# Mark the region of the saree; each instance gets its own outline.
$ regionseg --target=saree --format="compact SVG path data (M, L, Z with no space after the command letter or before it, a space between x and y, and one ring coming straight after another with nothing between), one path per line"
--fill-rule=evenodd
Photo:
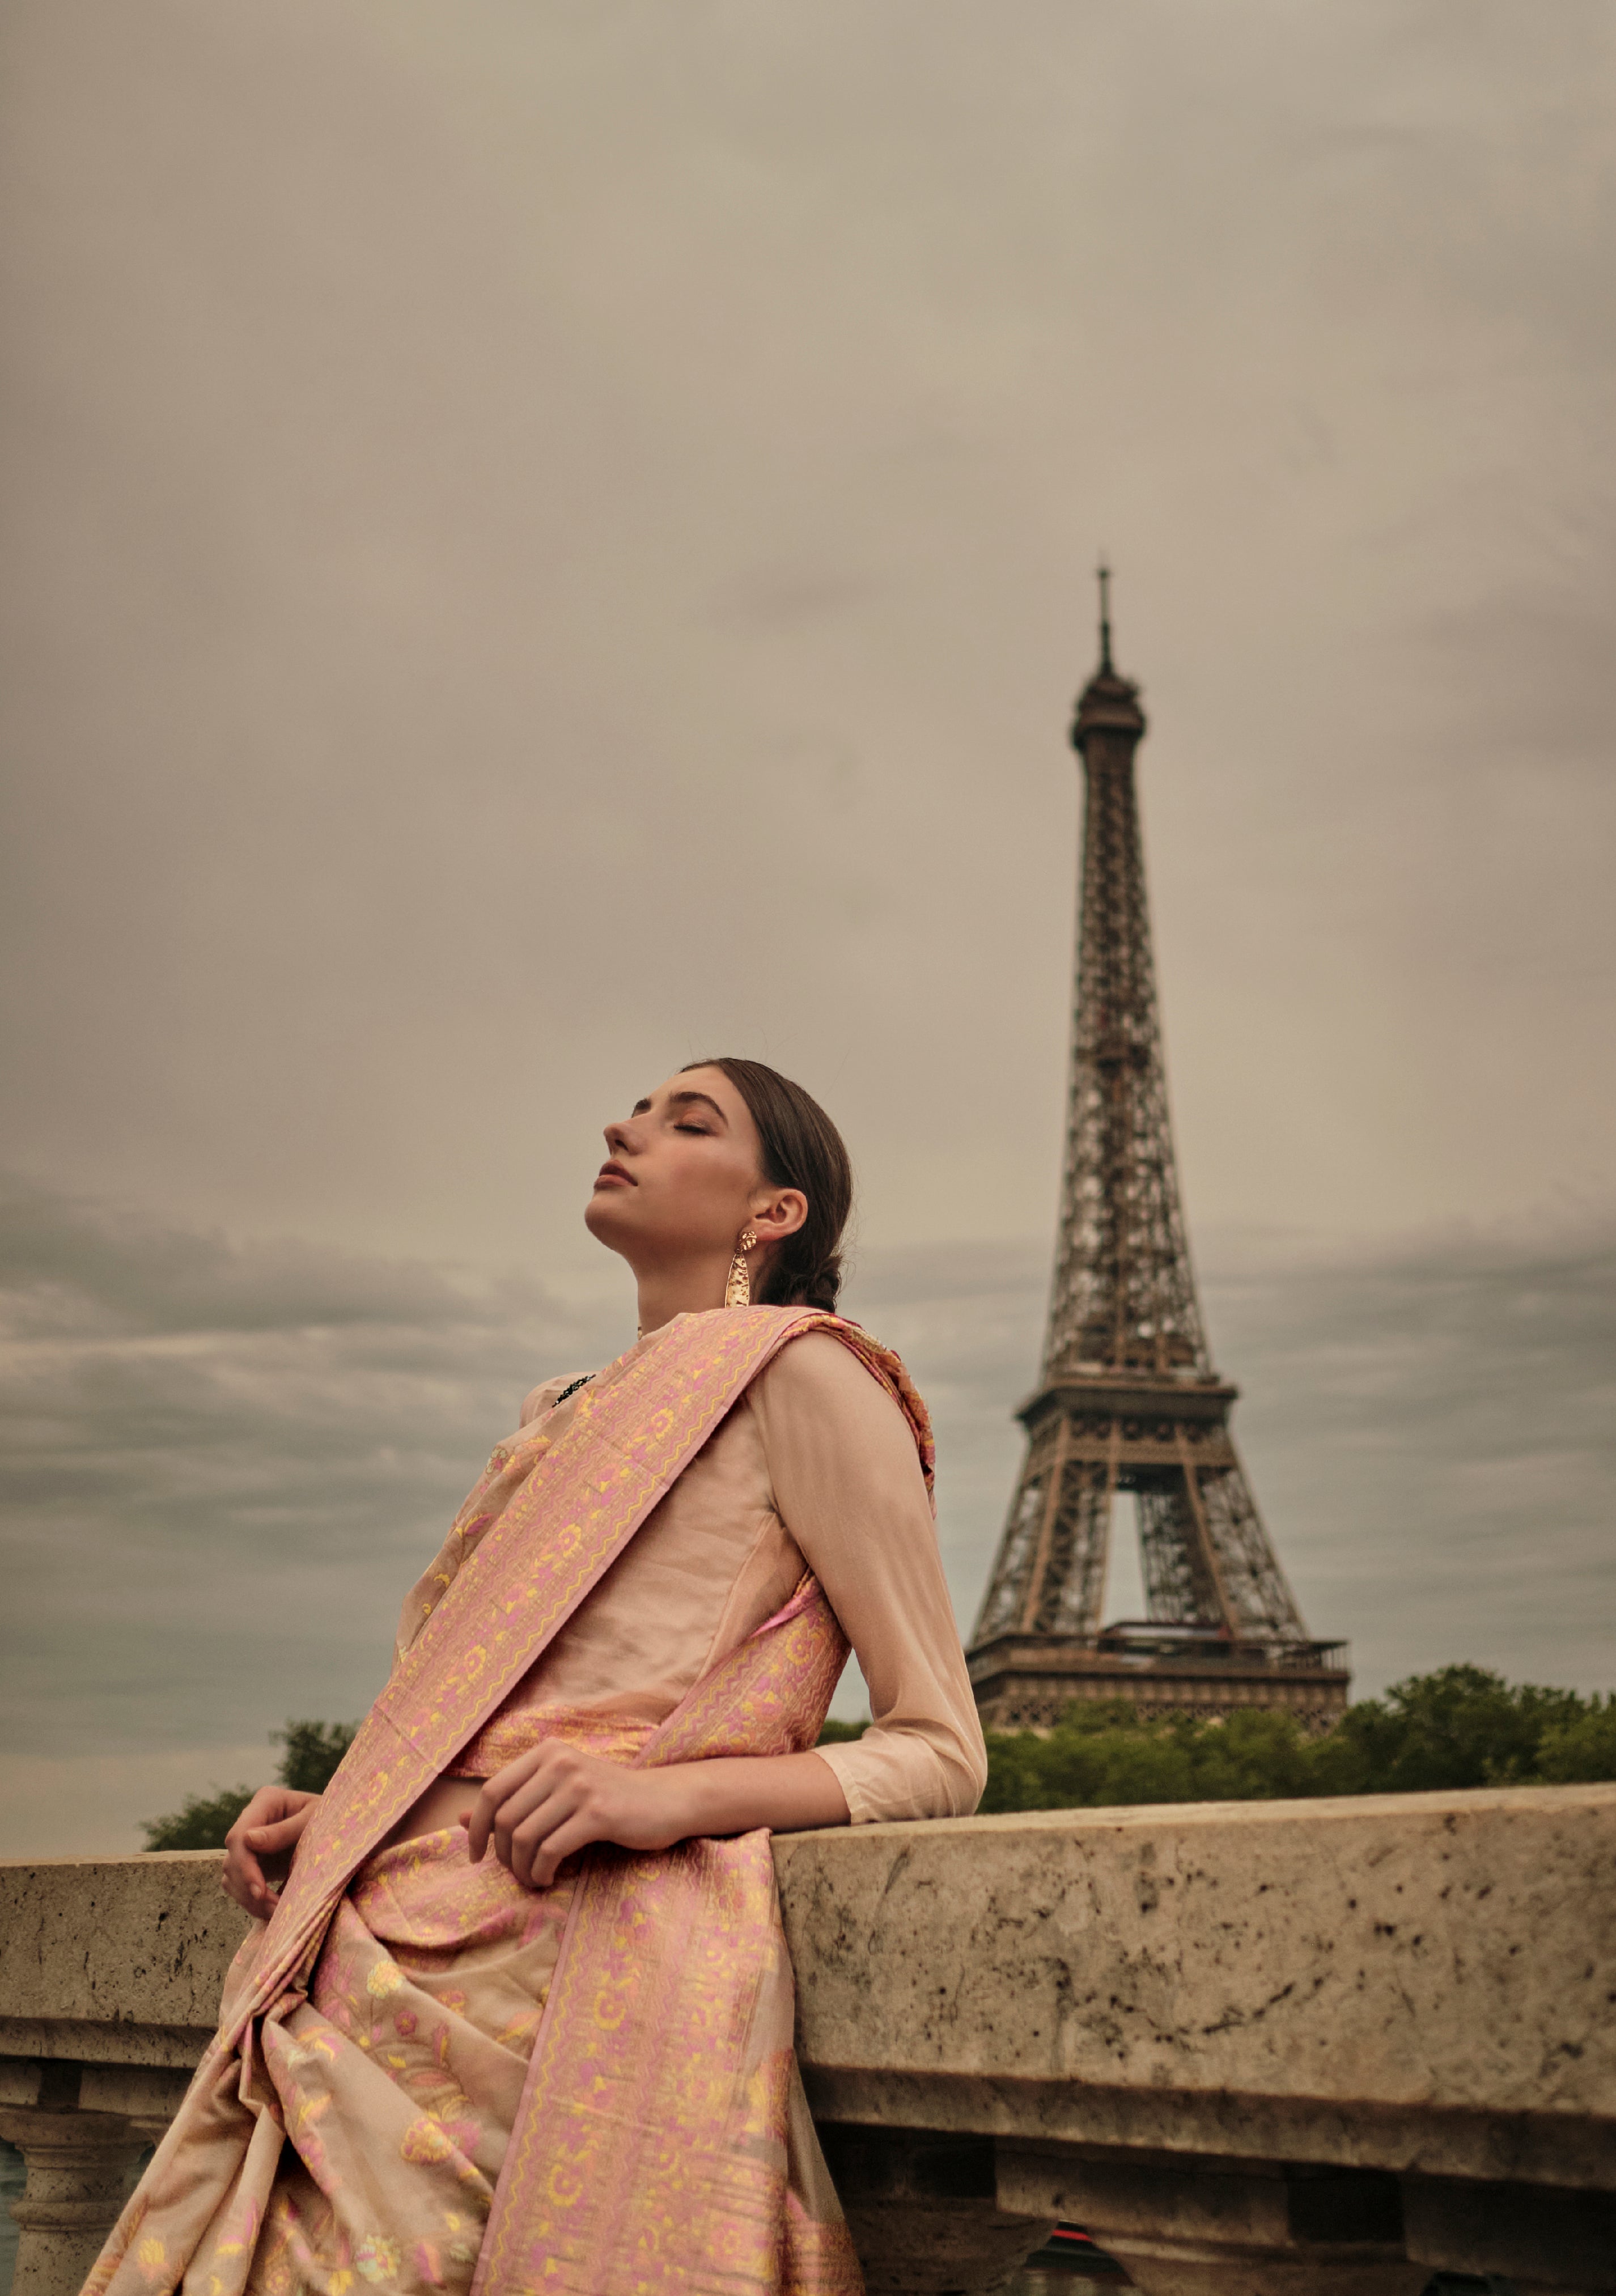
M900 1364L853 1326L810 1309L745 1309L682 1318L598 1390L586 1390L564 1431L499 1447L461 1512L396 1669L307 1828L274 1916L249 1937L227 1980L220 2024L183 2104L86 2284L86 2296L364 2296L360 2286L488 2296L531 2288L609 2296L669 2290L857 2296L859 2269L808 2115L792 2049L793 1990L765 1831L643 1855L599 1845L565 1864L550 1890L529 1891L490 1858L472 1867L459 1827L390 1845L387 1836L515 1688L759 1372L792 1337L823 1329L845 1344L906 1411L930 1480L930 1431ZM801 1751L814 1743L848 1651L838 1623L810 1574L787 1603L706 1673L656 1726L540 1709L533 1726L612 1759L647 1764Z

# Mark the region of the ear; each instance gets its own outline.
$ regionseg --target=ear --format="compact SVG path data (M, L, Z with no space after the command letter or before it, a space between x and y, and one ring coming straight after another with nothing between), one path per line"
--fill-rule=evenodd
M808 1200L801 1191L789 1188L767 1192L755 1200L749 1218L761 1245L778 1244L804 1226L808 1215Z

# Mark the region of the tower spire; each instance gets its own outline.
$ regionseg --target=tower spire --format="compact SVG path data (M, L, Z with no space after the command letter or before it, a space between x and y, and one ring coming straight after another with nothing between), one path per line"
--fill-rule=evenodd
M1116 672L1111 655L1109 567L1099 566L1101 663L1079 698L1071 737L1082 762L1086 796L1066 1143L1054 1276L1039 1389L1021 1409L1028 1449L969 1655L979 1704L990 1727L1047 1726L1074 1699L1129 1697L1161 1710L1212 1714L1253 1705L1287 1708L1320 1725L1345 1708L1344 1646L1313 1643L1267 1538L1228 1430L1236 1390L1213 1370L1190 1260L1168 1105L1136 783L1136 752L1147 727L1136 685ZM1148 1620L1102 1627L1112 1516L1120 1492L1136 1495Z

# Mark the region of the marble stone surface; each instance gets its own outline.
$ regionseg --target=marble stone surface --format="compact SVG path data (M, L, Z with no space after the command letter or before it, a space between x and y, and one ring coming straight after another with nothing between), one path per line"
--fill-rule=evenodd
M799 1984L801 2047L816 2108L838 2120L971 2128L1012 2136L1585 2184L1616 2181L1616 1784L1273 1803L1223 1804L1016 1815L781 1839L775 1858Z
M250 1923L218 1890L218 1851L149 1853L115 1859L0 1863L0 2055L26 2058L49 2056L174 2066L193 2064L216 2022L224 1973Z

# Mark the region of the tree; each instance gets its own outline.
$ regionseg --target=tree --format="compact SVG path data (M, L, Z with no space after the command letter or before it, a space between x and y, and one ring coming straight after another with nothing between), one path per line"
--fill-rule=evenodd
M272 1734L272 1742L278 1742L285 1749L278 1771L280 1782L291 1788L323 1793L354 1738L357 1726L353 1724L330 1724L311 1720L289 1720L282 1731Z
M1580 1783L1616 1779L1616 1693L1610 1693L1602 1702L1595 1697L1580 1715L1548 1723L1540 1743L1538 1763L1540 1775L1546 1783Z
M1307 1740L1290 1716L1261 1711L1239 1712L1217 1724L1181 1717L1151 1718L1125 1700L1072 1707L1047 1734L988 1735L989 1779L981 1807L986 1811L1292 1796L1317 1791L1308 1780Z
M147 1850L222 1849L228 1831L245 1807L254 1789L242 1785L234 1790L219 1790L211 1796L189 1796L178 1812L143 1824Z
M188 1797L178 1812L143 1824L147 1851L223 1848L227 1833L250 1799L254 1788L242 1786ZM357 1725L304 1720L289 1720L281 1731L270 1733L270 1740L284 1749L277 1772L279 1782L291 1788L312 1792L323 1792L356 1734Z
M1571 1731L1603 1702L1570 1691L1508 1684L1497 1673L1471 1664L1456 1664L1398 1683L1381 1698L1352 1705L1335 1731L1317 1744L1312 1762L1320 1791L1330 1792L1385 1792L1447 1790L1546 1782L1541 1765L1546 1736Z
M1531 1685L1510 1685L1497 1673L1459 1663L1396 1684L1382 1698L1358 1702L1324 1738L1309 1738L1288 1714L1257 1710L1236 1711L1219 1722L1152 1717L1125 1702L1071 1707L1049 1733L988 1735L989 1779L981 1806L984 1811L1077 1808L1171 1801L1286 1798L1616 1779L1616 1693L1603 1697Z

